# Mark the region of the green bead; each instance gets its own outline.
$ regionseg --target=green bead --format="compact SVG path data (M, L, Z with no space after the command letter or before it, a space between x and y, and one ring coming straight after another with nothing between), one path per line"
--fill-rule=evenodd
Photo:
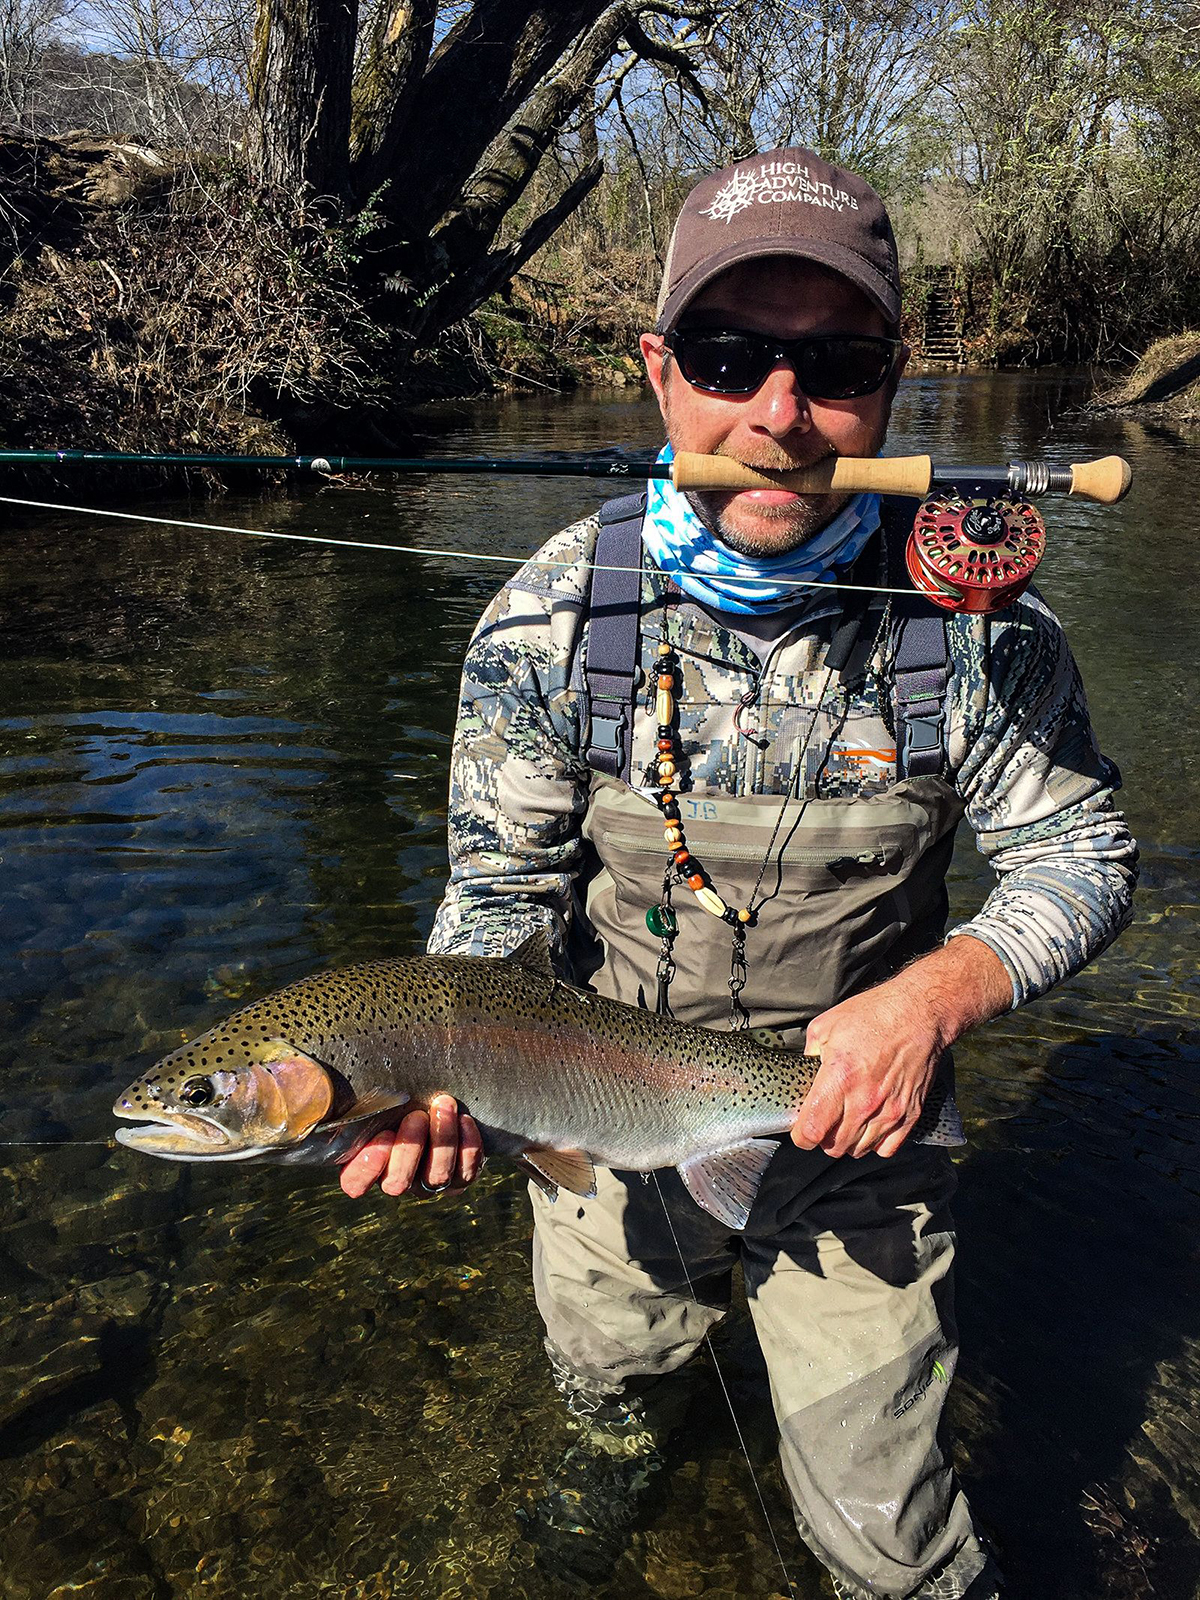
M675 934L677 930L677 921L675 913L671 908L658 905L654 905L647 910L645 918L648 929L656 937L660 938Z

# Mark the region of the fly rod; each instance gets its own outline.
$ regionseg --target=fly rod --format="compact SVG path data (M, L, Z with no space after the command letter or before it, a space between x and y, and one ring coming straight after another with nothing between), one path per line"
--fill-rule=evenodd
M1046 494L1065 494L1106 505L1117 502L1128 491L1132 474L1127 462L1116 456L1059 467L1040 461L1014 461L1001 466L936 466L929 456L828 459L804 470L768 471L746 466L732 458L681 452L671 461L611 458L369 457L306 455L237 455L0 449L0 463L50 465L88 464L303 470L321 474L378 471L412 474L465 474L671 481L678 490L785 489L804 494L872 492L923 497L938 491L951 491L968 499L1015 495L1025 499Z

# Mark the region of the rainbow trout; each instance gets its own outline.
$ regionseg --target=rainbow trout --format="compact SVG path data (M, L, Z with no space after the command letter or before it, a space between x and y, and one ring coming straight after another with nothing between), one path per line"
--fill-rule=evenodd
M819 1067L819 1057L797 1054L763 1031L728 1033L679 1023L569 985L555 976L545 935L538 933L509 958L438 956L374 961L304 978L236 1012L231 1018L163 1058L118 1097L114 1114L139 1126L117 1130L120 1143L156 1156L198 1161L345 1162L377 1131L397 1124L406 1106L424 1107L439 1093L451 1094L479 1123L486 1155L515 1157L551 1197L561 1187L586 1197L595 1193L594 1164L644 1172L675 1165L694 1200L732 1229L742 1229L779 1135L789 1130ZM964 1142L954 1103L940 1084L931 1093L912 1138L937 1145Z

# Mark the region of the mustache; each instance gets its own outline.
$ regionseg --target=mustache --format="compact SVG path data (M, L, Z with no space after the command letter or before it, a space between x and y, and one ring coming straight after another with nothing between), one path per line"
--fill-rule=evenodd
M836 458L836 452L827 448L810 457L798 457L786 451L780 446L764 445L761 449L736 451L728 448L722 442L712 453L735 461L751 469L769 472L778 472L807 470L826 460Z

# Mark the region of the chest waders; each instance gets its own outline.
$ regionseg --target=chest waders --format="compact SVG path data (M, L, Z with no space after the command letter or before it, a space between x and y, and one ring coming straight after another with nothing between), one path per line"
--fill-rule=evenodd
M781 815L782 793L679 793L688 844L705 864L727 904L747 905L769 850L757 923L747 936L747 981L741 997L754 1025L776 1029L796 1049L811 1018L845 997L872 986L942 941L947 916L945 877L963 804L946 779L946 694L950 676L944 614L916 594L898 600L890 658L894 660L893 735L883 716L859 720L857 737L875 752L895 749L895 779L881 791L856 798L792 796ZM583 829L592 860L581 905L603 955L588 981L598 992L633 1004L652 994L659 945L644 922L668 860L660 813L650 797L635 788L653 745L654 715L641 688L652 678L654 639L644 638L647 604L641 572L643 498L626 496L602 508L583 669L589 710L586 757L593 774ZM685 888L673 896L678 925L671 1010L683 1022L728 1027L730 930L705 911ZM884 535L901 571L909 521L903 503L884 503ZM862 658L853 651L830 682L843 687ZM810 672L822 674L838 642L831 636Z
M744 1231L735 1235L694 1204L672 1173L647 1186L638 1176L598 1169L595 1199L552 1204L534 1188L534 1287L554 1373L576 1412L624 1417L622 1427L665 1432L684 1391L655 1381L685 1364L728 1308L732 1267L740 1262L750 1312L768 1368L783 1467L800 1533L849 1600L992 1600L991 1566L952 1471L941 1417L957 1351L950 1278L955 1243L948 1208L956 1179L946 1151L908 1144L893 1158L836 1159L780 1141ZM774 723L773 757L740 733L740 679L714 646L712 619L686 602L677 609L680 741L695 788L678 796L687 838L727 904L746 905L769 847L742 995L753 1025L774 1027L797 1048L813 1015L876 982L941 941L946 917L945 874L963 805L946 778L946 696L950 675L944 617L917 595L893 599L891 717L864 694L842 746L877 761L869 784L841 783L855 793L821 796L818 785L840 724L806 701L848 642L827 620L827 639L782 639L783 673L739 663L758 691L758 719ZM653 1005L659 942L645 924L669 860L660 813L643 781L657 740L654 701L655 600L641 574L643 501L626 497L603 509L581 672L590 704L585 747L592 778L582 827L588 863L580 879L576 972L606 996ZM672 898L678 924L669 1006L684 1021L728 1028L731 931L681 887ZM881 617L878 606L852 630L860 640L822 698L846 703ZM724 671L718 724L729 749L716 751L703 723L718 700L705 692L705 660ZM885 501L885 538L901 564L912 510ZM573 1539L604 1555L604 1533L574 1512ZM807 741L815 762L797 775L791 765L808 732L807 711L824 721ZM575 1452L583 1495L598 1467L583 1435ZM613 1487L606 1500L623 1515L629 1489ZM771 845L788 788L795 791ZM905 583L889 560L889 588Z

